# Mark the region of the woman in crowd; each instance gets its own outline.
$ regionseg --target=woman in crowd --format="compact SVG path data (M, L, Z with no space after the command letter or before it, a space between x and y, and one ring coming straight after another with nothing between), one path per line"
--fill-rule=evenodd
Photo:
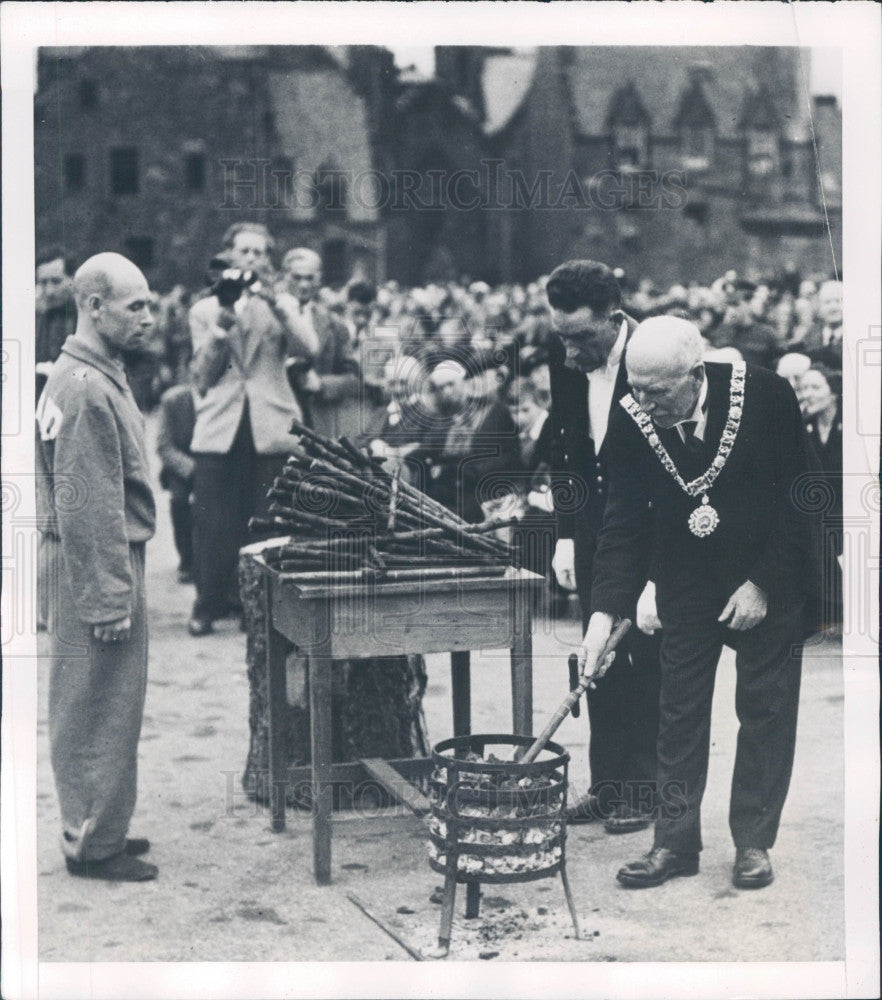
M843 551L843 525L841 375L817 361L798 380L798 397L806 422L807 431L831 498L823 517L824 539L824 624L835 630L842 627L842 610L841 562Z

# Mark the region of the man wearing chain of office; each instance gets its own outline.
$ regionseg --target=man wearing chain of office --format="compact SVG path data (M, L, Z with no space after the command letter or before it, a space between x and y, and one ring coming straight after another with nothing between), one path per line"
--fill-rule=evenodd
M643 556L648 545L653 553L650 577L655 586L656 615L663 628L658 752L660 803L651 852L620 869L617 880L629 888L656 886L673 877L698 874L701 848L700 807L707 777L712 697L717 664L724 644L736 649L736 712L740 723L728 818L736 850L732 879L736 887L761 888L774 878L768 851L774 844L792 770L807 599L816 583L813 523L799 507L798 492L811 468L806 438L795 394L784 378L746 364L703 363L700 331L688 321L663 315L642 322L628 345L629 392L611 418L609 428L610 491L594 564L592 614L579 655L589 671L600 677L610 661L594 666L618 618L632 608L643 586Z

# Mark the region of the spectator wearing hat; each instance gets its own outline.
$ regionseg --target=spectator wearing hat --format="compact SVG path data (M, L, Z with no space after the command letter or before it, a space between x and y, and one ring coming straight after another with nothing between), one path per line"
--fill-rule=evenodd
M400 354L387 361L384 370L384 390L387 401L381 425L367 443L368 449L373 457L384 460L390 471L399 467L410 482L415 479L414 468L408 464L408 458L420 449L427 431L427 418L431 411L431 405L426 398L426 373L421 361L410 355Z
M469 522L477 523L483 519L482 502L499 495L499 486L516 481L520 468L517 431L508 410L494 398L483 393L474 378L469 378L465 365L455 360L445 360L436 365L429 376L429 389L432 396L436 417L427 427L422 447L414 456L425 461L427 469L426 492Z

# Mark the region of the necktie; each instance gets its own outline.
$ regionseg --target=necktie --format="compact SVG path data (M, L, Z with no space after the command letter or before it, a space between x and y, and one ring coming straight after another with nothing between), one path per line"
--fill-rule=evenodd
M680 425L683 432L683 442L685 447L692 453L696 453L700 451L703 443L695 436L695 432L697 425L697 421L685 421Z

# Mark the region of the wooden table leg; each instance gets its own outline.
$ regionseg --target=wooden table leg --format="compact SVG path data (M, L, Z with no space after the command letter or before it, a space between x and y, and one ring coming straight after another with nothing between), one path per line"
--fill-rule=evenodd
M451 670L453 714L453 728L454 736L471 735L470 663L470 651L451 651Z
M467 883L467 891L466 910L465 915L466 919L475 919L479 917L480 911L480 906L481 890L480 883L471 881Z
M513 631L511 653L511 677L513 728L515 734L528 736L533 734L532 674L532 634L530 600L530 593L527 587L517 587L512 589L512 617Z
M271 811L271 823L273 832L282 832L286 825L286 803L287 763L285 757L284 730L286 710L286 640L273 626L272 609L272 582L268 573L264 578L263 595L266 636L267 693L268 750Z
M315 617L315 640L309 652L309 667L313 812L313 840L314 876L317 884L328 884L331 880L332 796L331 776L332 772L332 662L329 655L330 639L328 632L327 602L317 602Z

